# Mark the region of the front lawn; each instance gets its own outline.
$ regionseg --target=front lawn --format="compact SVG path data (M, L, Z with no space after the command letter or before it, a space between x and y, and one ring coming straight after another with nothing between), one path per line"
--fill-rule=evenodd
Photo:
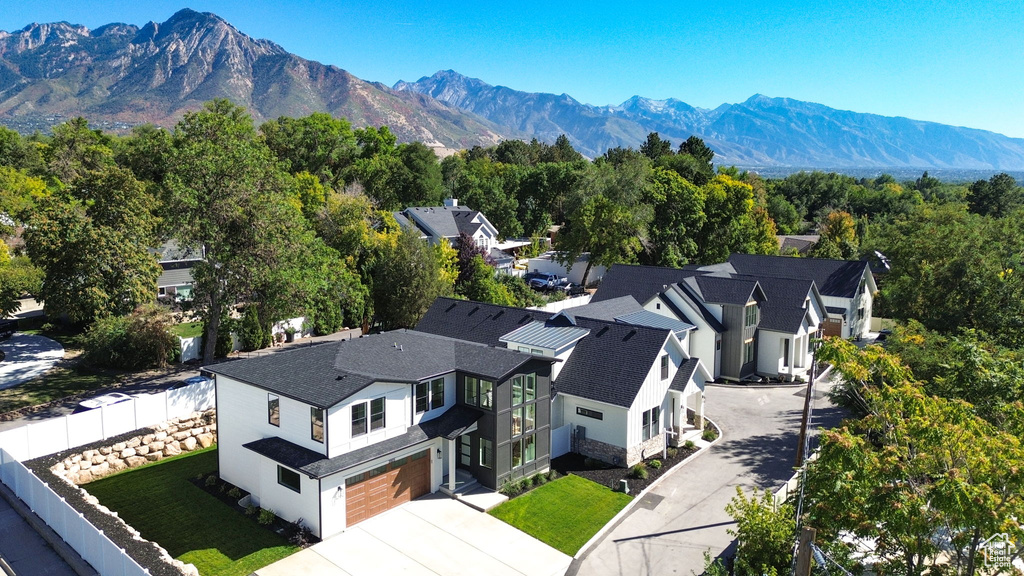
M184 339L196 337L203 335L203 322L190 322L175 325L171 328L171 332L177 336Z
M202 576L244 576L291 554L299 549L285 539L225 504L193 484L190 479L215 472L217 467L217 450L212 448L165 460L133 470L129 470L85 485L85 489L141 533L142 537L157 543L177 559L195 565Z
M613 491L605 487L575 475L570 475L558 479L511 500L491 510L490 514L557 549L571 557L633 498L629 495Z
M0 390L0 414L28 406L33 406L80 393L113 386L119 379L116 375L92 372L79 367L63 367L58 365L41 376L16 387Z

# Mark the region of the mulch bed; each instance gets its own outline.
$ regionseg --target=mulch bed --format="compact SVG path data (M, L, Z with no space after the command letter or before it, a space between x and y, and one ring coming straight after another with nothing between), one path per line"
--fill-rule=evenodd
M71 450L27 461L22 463L51 489L82 515L116 545L122 548L141 566L149 570L151 576L181 576L182 572L165 561L158 546L149 541L139 540L126 527L125 523L120 519L104 513L86 501L85 496L80 488L70 484L52 472L50 467L72 454L80 453L85 450L96 449L125 441L139 434L137 430L87 445L76 447Z
M674 456L663 459L658 455L646 460L648 474L646 479L639 479L631 477L629 468L617 467L574 453L569 453L552 460L551 467L562 474L574 474L615 490L619 488L621 479L627 480L630 494L636 494L652 484L660 477L686 458L699 450L695 447L690 449L679 447ZM656 469L650 466L652 460L658 460L662 462L662 466Z
M227 506L247 516L254 522L258 522L258 508L254 507L252 511L239 504L240 500L249 495L249 493L226 481L220 479L216 472L188 480L195 486L214 497ZM275 516L272 522L266 525L260 524L263 528L270 530L287 539L290 543L305 548L321 541L307 529L302 529L294 523L287 521ZM231 494L232 489L236 490L237 497Z

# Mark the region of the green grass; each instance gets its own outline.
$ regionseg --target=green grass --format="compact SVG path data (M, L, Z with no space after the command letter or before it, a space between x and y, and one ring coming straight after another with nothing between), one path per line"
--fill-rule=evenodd
M118 381L118 377L110 374L95 373L75 368L55 367L42 376L18 386L0 391L0 413L6 412L27 406L32 406L88 391L112 386Z
M202 336L203 332L203 326L202 322L192 322L188 323L177 324L170 329L172 333L181 338L190 338Z
M189 479L216 471L217 451L212 448L168 459L136 469L125 471L85 485L85 489L141 533L143 537L159 544L178 560L195 565L202 576L244 576L291 554L299 549L286 540L192 484Z
M526 494L508 501L488 512L494 516L568 555L572 556L633 498L628 495L613 491L603 486L575 475L569 475L544 485Z

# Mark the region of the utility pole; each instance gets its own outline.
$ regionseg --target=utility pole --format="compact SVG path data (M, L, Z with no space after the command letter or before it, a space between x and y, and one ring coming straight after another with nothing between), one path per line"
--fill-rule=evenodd
M799 436L795 465L796 469L803 465L805 456L804 452L806 443L806 437L809 418L810 405L815 378L817 361L816 357L817 343L815 342L812 346L811 367L805 400Z
M816 534L816 530L810 527L804 526L801 533L798 547L795 571L795 576L810 576L811 571L812 547Z

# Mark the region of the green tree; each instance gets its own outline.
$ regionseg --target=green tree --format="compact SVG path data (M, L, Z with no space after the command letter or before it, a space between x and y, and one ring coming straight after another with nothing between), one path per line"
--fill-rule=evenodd
M833 211L826 216L819 226L819 240L812 250L812 257L822 258L841 259L846 260L855 258L858 254L859 244L853 218L847 211Z
M711 264L725 261L732 252L746 251L756 236L754 227L755 221L752 216L754 205L752 187L723 174L717 176L702 188L705 194L705 221L695 235L697 250L694 261L699 264Z
M171 133L163 128L148 124L132 128L131 135L116 142L114 158L118 165L130 169L138 180L158 184L162 184L167 168L171 145Z
M413 231L403 231L396 243L384 247L372 267L372 294L375 316L385 330L413 327L437 297L445 294L437 261L430 246Z
M781 234L795 234L800 232L800 215L792 204L785 197L780 194L770 194L767 198L767 208L769 215L776 224Z
M113 164L112 139L98 130L91 130L86 119L78 117L54 127L52 140L43 148L43 158L50 173L64 183L70 183L91 171L98 171Z
M307 172L318 178L325 187L340 189L344 184L344 172L354 161L358 153L356 137L349 122L342 118L333 118L329 114L317 112L302 118L283 117L265 122L260 128L267 145L277 158L283 162L292 174Z
M296 228L295 212L283 190L283 180L277 169L271 152L257 135L250 118L243 109L225 100L215 100L205 105L201 111L188 113L175 128L172 151L165 183L167 191L166 216L177 240L185 245L200 247L206 257L193 270L195 288L193 306L205 323L204 362L211 362L214 358L220 323L229 307L248 295L276 269L285 252L302 249L289 242L289 231Z
M970 211L977 214L1001 217L1024 205L1024 188L1019 187L1015 179L1006 173L1001 173L991 177L988 181L979 180L970 186L967 198Z
M155 244L155 219L151 214L152 199L127 169L108 167L100 171L89 172L78 179L73 187L40 201L25 233L26 247L31 258L43 271L45 280L37 296L44 301L47 311L55 317L65 313L72 322L87 323L102 317L127 314L141 304L151 301L156 295L156 280L160 272L156 259L148 250Z
M787 574L791 566L793 542L796 538L795 512L791 504L782 504L777 506L773 495L767 490L760 492L755 488L749 498L739 486L736 486L736 495L726 507L726 511L736 522L736 529L729 528L728 533L737 539L735 570L736 576L759 576Z
M649 185L647 189L648 196L647 201L652 207L654 216L650 228L650 241L641 261L648 264L657 266L680 267L690 262L696 255L698 251L695 235L705 221L704 205L706 200L705 191L672 171L662 168L655 168L652 172Z
M652 161L656 161L663 156L673 155L671 141L661 139L657 132L650 132L645 141L639 148L639 152Z
M18 312L21 306L19 300L24 296L30 294L38 294L42 288L43 271L33 265L29 258L22 256L11 257L6 244L0 239L0 317L7 317Z
M170 330L174 322L168 310L150 302L139 307L126 316L112 316L100 319L89 327L82 340L86 362L96 366L135 370L144 368L163 367L180 357L180 341Z
M497 280L494 267L489 264L479 255L474 255L467 265L464 273L465 279L458 287L457 293L469 300L507 306L514 306L517 302L516 298L506 286Z
M261 349L267 346L268 337L266 328L261 321L256 306L247 306L241 322L239 326L238 336L240 340L243 351L252 351Z
M699 161L705 163L711 170L713 167L714 151L706 145L704 141L695 135L691 135L688 139L681 143L678 152L681 155L688 155Z

